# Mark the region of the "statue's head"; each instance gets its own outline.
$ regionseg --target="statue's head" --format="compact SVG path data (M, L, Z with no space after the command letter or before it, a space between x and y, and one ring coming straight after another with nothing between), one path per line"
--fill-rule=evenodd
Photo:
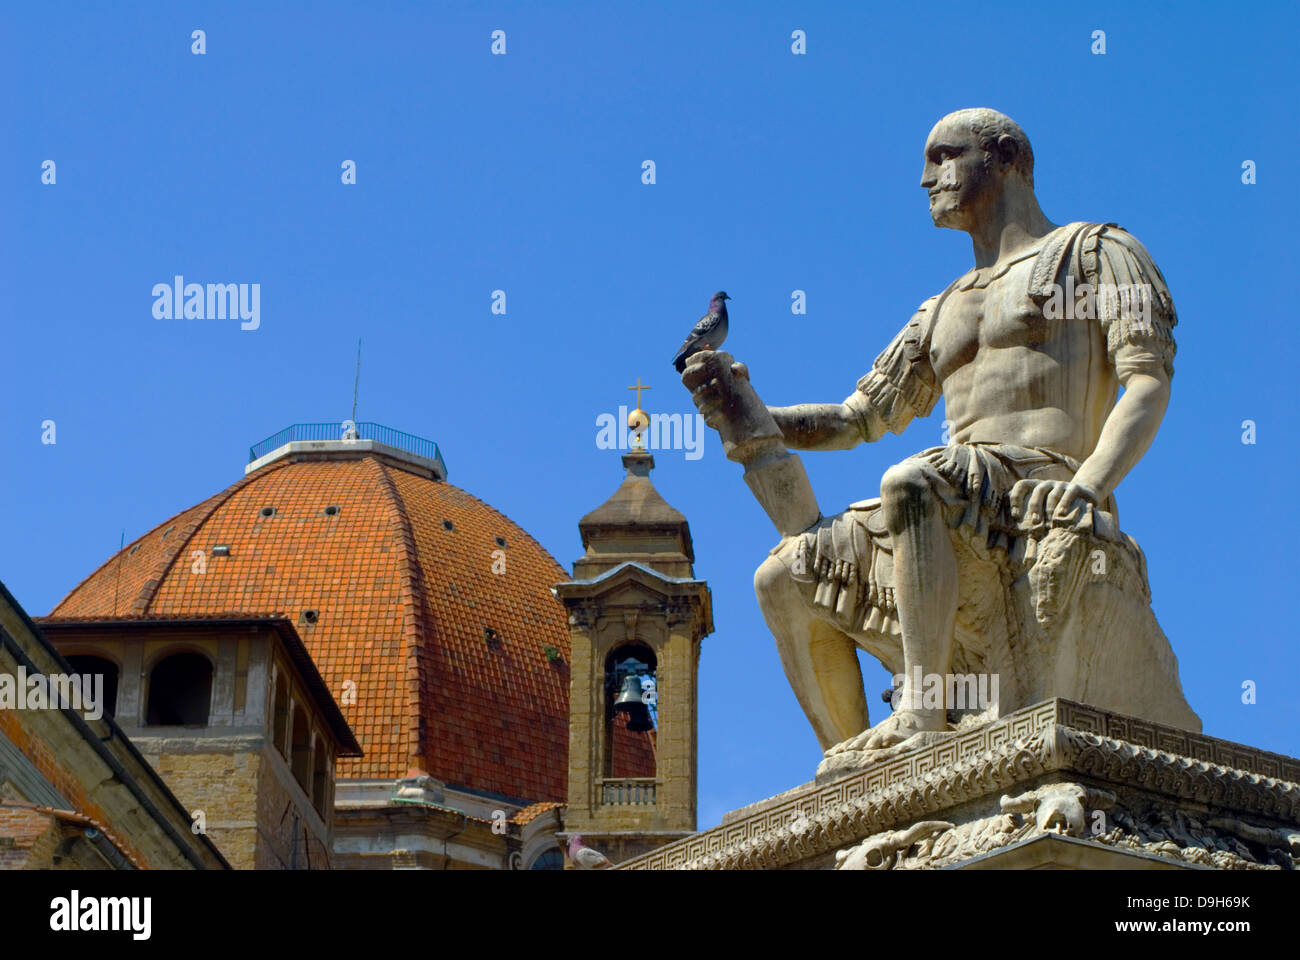
M1033 154L1027 137L1019 125L1002 113L988 108L971 108L957 111L946 116L934 126L925 144L923 174L920 185L929 192L931 217L936 226L970 231L983 221L1009 190L1033 190Z

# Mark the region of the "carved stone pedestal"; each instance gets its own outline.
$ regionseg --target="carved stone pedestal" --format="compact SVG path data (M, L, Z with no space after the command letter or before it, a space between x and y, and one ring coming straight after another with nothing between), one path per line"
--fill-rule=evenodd
M1175 861L1165 857L1133 849L1122 849L1068 836L1052 835L1039 835L960 862L944 869L981 870L1023 870L1046 869L1085 870L1164 870L1209 869L1213 867Z
M621 864L619 869L1131 869L1193 868L1290 870L1300 866L1300 760L1055 698L820 785L809 784L727 815L722 824Z

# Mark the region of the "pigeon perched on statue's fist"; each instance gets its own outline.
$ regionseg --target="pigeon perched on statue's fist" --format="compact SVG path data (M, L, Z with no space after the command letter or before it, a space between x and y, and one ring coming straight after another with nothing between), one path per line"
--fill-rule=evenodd
M699 351L719 349L725 340L728 332L728 317L726 302L730 298L723 290L713 294L707 312L696 324L674 357L672 363L679 373L683 372L688 358Z

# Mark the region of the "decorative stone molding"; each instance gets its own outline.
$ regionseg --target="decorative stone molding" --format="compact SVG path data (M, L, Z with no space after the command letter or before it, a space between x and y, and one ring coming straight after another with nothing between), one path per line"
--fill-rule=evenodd
M1070 804L1105 813L1104 829L1095 835L1085 817L1084 837L1099 843L1137 848L1169 857L1176 846L1182 860L1216 867L1283 865L1272 850L1295 852L1300 831L1300 760L1055 698L870 767L823 786L812 786L752 814L684 839L620 865L620 869L767 869L809 864L887 832L906 831L919 821L954 822L955 847L940 857L931 852L947 849L943 834L921 841L930 851L920 858L894 841L899 866L941 866L1043 832L1074 832L1083 815ZM1241 827L1213 826L1219 821L1240 823ZM1001 810L1002 794L1012 806Z
M398 779L395 783L395 789L392 799L396 800L441 805L445 803L444 788L442 782L428 775L420 775L412 777Z
M598 606L594 604L571 604L569 608L569 616L568 621L571 626L583 629L591 629L602 615Z
M864 841L855 848L847 848L836 853L837 869L850 870L884 870L893 868L900 853L906 856L914 845L954 829L954 824L944 821L922 821L903 831L884 832Z
M1263 828L1226 818L1206 819L1204 815L1177 805L1119 804L1115 794L1076 783L1056 783L1013 797L1001 797L1002 813L961 824L922 822L905 831L884 832L836 853L837 869L930 869L952 865L1047 833L1085 839L1116 849L1137 851L1194 866L1223 869L1295 869L1300 866L1300 833L1283 828Z

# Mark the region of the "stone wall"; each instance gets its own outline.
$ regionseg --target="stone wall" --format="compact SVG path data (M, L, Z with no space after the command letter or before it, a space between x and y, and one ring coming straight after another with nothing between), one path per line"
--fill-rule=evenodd
M213 742L213 749L205 751L203 741L140 738L134 741L190 812L203 811L207 833L235 869L330 869L331 863L328 827L314 809L277 752L259 736L246 738L242 743L231 738Z

